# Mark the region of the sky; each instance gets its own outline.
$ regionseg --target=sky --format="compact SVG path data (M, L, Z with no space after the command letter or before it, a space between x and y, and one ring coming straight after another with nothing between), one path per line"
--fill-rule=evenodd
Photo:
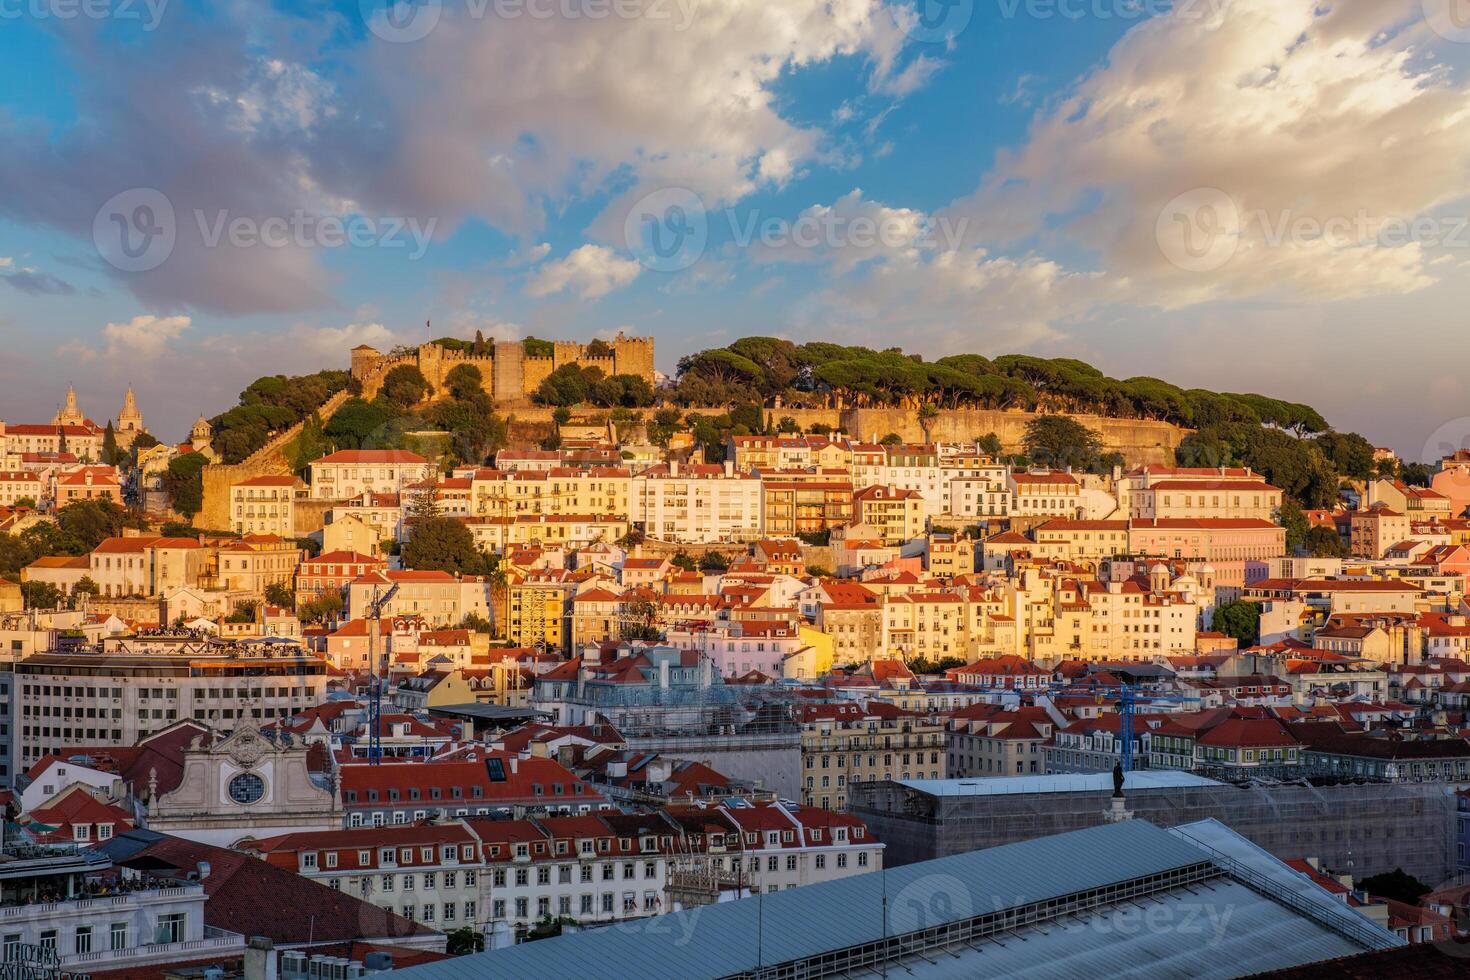
M389 347L445 335L592 340L622 331L656 337L659 369L672 373L681 354L756 334L902 348L932 357L961 352L1078 357L1116 377L1155 376L1186 387L1259 392L1314 405L1333 423L1417 461L1470 443L1467 165L1470 161L1470 0L1043 0L237 0L0 0L0 419L45 421L73 382L93 418L115 415L130 382L156 435L182 439L194 417L222 412L256 376L346 367L351 346Z

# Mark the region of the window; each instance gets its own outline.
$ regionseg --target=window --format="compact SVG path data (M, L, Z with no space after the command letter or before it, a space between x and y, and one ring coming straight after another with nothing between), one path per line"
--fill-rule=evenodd
M128 926L126 922L113 922L110 926L110 949L114 951L126 949L128 942ZM6 937L6 943L8 947L10 937Z
M75 929L74 938L74 952L78 954L92 953L92 927L88 926L80 926Z
M158 920L157 943L172 943L181 942L185 939L186 921L186 913L174 913L160 916Z

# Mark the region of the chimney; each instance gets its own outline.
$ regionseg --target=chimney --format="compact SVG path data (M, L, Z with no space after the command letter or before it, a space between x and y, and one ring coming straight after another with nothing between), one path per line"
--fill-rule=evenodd
M250 938L245 949L243 974L244 980L277 980L277 962L272 940L268 937L256 936Z
M511 773L515 776L518 772L518 767L519 757L515 755L512 755L509 760Z
M728 459L724 461L724 472L726 477L733 477L734 473L734 461Z
M659 685L660 689L668 689L670 680L669 660L664 658L659 661Z

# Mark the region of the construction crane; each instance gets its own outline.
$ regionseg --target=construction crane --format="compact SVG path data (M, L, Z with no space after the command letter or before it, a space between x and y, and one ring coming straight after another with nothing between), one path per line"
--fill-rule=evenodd
M387 665L383 662L381 628L382 612L399 591L399 585L394 582L386 592L381 594L375 589L364 618L367 625L371 684L369 704L369 764L380 765L382 755L381 738L382 690L388 675Z
M1119 733L1120 743L1120 763L1124 772L1135 770L1135 763L1133 749L1134 716L1136 705L1141 704L1200 702L1199 698L1181 695L1161 694L1139 696L1140 685L1121 684L1117 685L1119 701L1118 711L1120 718ZM1102 695L1095 680L1091 686L1099 700ZM1108 685L1106 690L1114 690L1114 685Z

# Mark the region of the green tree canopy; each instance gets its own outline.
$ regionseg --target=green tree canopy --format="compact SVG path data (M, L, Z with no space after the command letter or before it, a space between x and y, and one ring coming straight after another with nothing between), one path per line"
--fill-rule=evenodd
M413 365L401 364L391 369L384 378L382 386L382 394L387 400L401 409L410 409L422 402L432 389L427 380L419 369Z
M203 487L202 470L210 461L201 453L188 453L173 459L162 477L162 485L173 509L191 520L203 508Z
M94 550L104 539L121 535L124 530L130 528L142 530L148 526L146 521L107 499L78 500L65 506L56 514L60 529L77 542L83 552Z
M371 448L380 441L381 437L397 414L391 406L381 401L368 402L360 398L352 398L343 404L326 424L323 432L338 448L345 449Z
M1303 537L1303 548L1310 557L1349 558L1347 549L1343 546L1341 538L1335 529L1319 525L1311 527Z
M459 521L449 517L436 516L414 521L411 538L402 546L401 558L405 568L423 571L442 571L466 575L488 575L494 572L498 563L496 559L478 548L469 529Z
M1055 469L1091 470L1098 464L1102 446L1101 440L1097 433L1068 416L1044 415L1027 422L1024 440L1025 452L1035 463Z
M1376 474L1375 448L1367 439L1356 433L1342 433L1330 431L1318 436L1312 441L1339 473L1344 476L1356 479L1369 479Z
M585 369L575 364L566 364L556 369L541 382L534 396L536 401L546 405L572 407L586 402L592 385L602 380L602 372L598 368Z
M1237 600L1215 608L1211 624L1212 630L1235 638L1243 648L1260 644L1259 630L1260 609L1257 603L1242 600Z
M445 378L445 387L453 398L460 400L465 400L483 392L483 374L477 366L465 363L458 365L451 370Z

